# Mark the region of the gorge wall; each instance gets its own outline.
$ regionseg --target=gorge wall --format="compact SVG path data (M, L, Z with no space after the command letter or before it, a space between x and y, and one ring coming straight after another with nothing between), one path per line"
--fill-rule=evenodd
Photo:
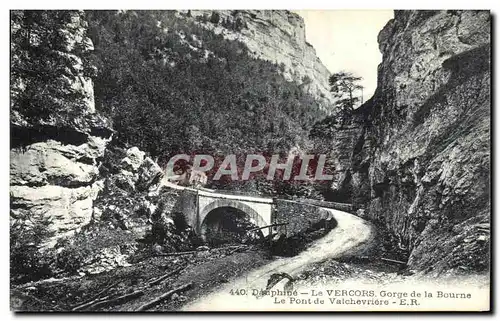
M378 71L378 87L372 99L359 108L345 124L334 128L330 153L338 159L336 180L332 186L334 195L348 195L356 208L368 218L380 222L396 237L399 247L408 253L408 265L412 268L438 273L453 269L459 271L483 270L488 269L490 214L490 12L484 11L395 11L395 17L380 31L378 39L383 58Z
M10 191L11 201L11 224L13 228L28 229L38 226L46 226L45 234L36 236L44 242L66 235L89 223L93 214L93 202L100 188L98 165L104 153L107 142L111 139L112 131L106 120L95 113L92 80L84 74L82 58L77 48L82 48L82 53L93 49L90 39L85 36L86 24L82 19L81 13L72 12L67 15L60 14L56 17L45 17L40 13L39 29L26 30L22 25L31 19L31 12L14 12L11 29L13 39L11 109ZM44 92L47 88L29 88L38 85L36 77L45 77L41 70L33 76L30 71L36 72L37 66L27 65L26 56L31 56L35 64L38 57L46 63L40 68L56 68L59 63L68 66L58 72L49 69L51 76L44 80L52 89L71 91L71 97L55 94L40 97L32 94L29 90ZM37 110L35 103L40 100L43 105ZM35 111L34 115L27 113L28 108ZM55 23L60 29L51 29ZM55 87L53 83L58 83L60 87ZM57 44L53 41L57 38Z
M314 47L307 42L305 36L305 24L303 18L292 12L285 10L223 10L219 11L207 10L189 10L191 17L205 17L203 25L218 34L222 34L226 39L239 41L245 44L255 58L266 60L282 65L282 73L289 81L293 80L301 84L306 91L317 99L322 102L321 106L329 112L334 101L332 94L329 89L328 80L330 73L317 56ZM218 16L212 18L214 14Z

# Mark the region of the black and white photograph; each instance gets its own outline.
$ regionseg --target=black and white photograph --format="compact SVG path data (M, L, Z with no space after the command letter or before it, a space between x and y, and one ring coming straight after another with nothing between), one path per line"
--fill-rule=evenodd
M485 10L232 10L166 9L162 10L10 10L9 132L9 169L10 309L14 312L236 312L290 311L325 312L491 312L492 123L492 12Z

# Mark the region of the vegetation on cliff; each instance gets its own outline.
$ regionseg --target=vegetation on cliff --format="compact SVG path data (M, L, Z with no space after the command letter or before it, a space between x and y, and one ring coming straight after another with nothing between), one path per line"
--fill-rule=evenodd
M47 121L52 118L68 121L82 115L85 111L85 104L87 97L71 80L82 75L88 77L92 75L93 70L88 60L89 56L86 44L81 42L75 42L71 35L80 35L85 38L86 23L78 18L83 14L73 11L11 11L11 70L10 74L11 90L11 111L28 123Z
M313 98L303 92L299 84L287 81L279 74L279 66L269 62L251 58L245 45L236 41L230 41L197 24L194 19L187 19L174 12L132 11L123 12L107 11L89 11L86 16L90 24L90 33L96 49L92 58L99 71L95 80L96 108L112 118L120 140L136 146L161 159L180 152L231 153L273 152L284 151L305 139L308 128L323 115Z

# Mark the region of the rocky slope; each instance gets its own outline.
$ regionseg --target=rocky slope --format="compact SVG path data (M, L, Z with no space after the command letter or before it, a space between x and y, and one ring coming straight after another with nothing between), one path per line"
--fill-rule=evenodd
M301 84L307 92L323 103L320 105L326 110L330 110L334 98L329 90L328 80L330 73L317 56L314 48L305 40L305 27L304 20L298 15L286 10L223 10L219 11L205 10L189 10L191 17L200 21L202 25L208 28L230 40L236 40L242 42L247 46L254 57L282 65L282 73L289 81L293 80Z
M47 50L47 55L59 55L72 58L71 75L61 72L52 74L68 84L84 98L78 103L79 107L72 118L63 118L61 113L54 112L48 118L28 119L15 107L18 100L17 92L25 92L23 87L30 82L30 74L17 74L12 80L11 136L10 165L11 225L21 229L33 227L38 224L47 224L47 235L54 236L43 241L54 240L85 225L91 220L93 213L93 202L100 188L98 164L104 153L107 142L111 139L112 131L106 121L95 113L92 80L85 76L82 69L82 58L75 53L75 47L83 46L85 51L92 50L92 42L84 35L86 26L79 13L73 12L70 21L62 26L58 31L66 46L57 50ZM23 59L24 51L35 50L43 45L45 39L41 39L38 43L35 39L26 49L14 47L12 60ZM11 31L15 33L20 29L13 24ZM32 37L36 38L36 30L32 30Z
M97 84L95 67L89 60L89 52L94 51L94 45L88 34L94 32L85 13L75 11L45 12L17 11L11 15L12 57L13 70L11 78L11 143L10 158L11 233L14 248L23 254L27 245L36 251L41 247L47 250L74 252L90 261L103 250L115 251L121 244L106 244L96 249L102 234L118 234L126 240L145 237L146 229L155 224L154 213L163 215L168 209L157 208L169 203L158 193L156 180L161 176L162 168L137 148L126 149L119 139L110 144L114 132L108 120L100 115L111 109L98 99L104 89L96 85L95 102L92 76ZM274 91L277 106L289 96L294 96L306 109L313 109L300 92L302 88L325 100L328 72L316 57L313 49L305 41L303 20L286 11L220 12L219 19L224 19L227 27L196 20L212 46L222 52L227 51L227 57L242 55L244 46L234 41L212 39L210 28L228 38L244 41L256 57L283 64L281 71L289 78L283 81L273 64L252 58L236 59L245 71L249 61L259 68L255 73L266 73L268 79L275 75L281 83L271 85L285 92ZM180 28L164 35L167 49L169 44L179 51L172 50L170 58L182 57L182 62L194 64L195 58L187 59L186 51L196 57L197 49L191 45L200 42L194 33L187 42ZM248 90L246 104L238 100L236 108L254 109L251 103L258 100L263 108L270 109L267 81L261 81L255 99ZM230 59L216 56L212 53L205 58L201 52L199 65L204 67ZM95 52L104 51L103 44L107 33L103 32L96 37ZM154 19L129 19L147 26L152 20L153 30L159 28ZM291 108L283 116L302 111L293 103L282 104ZM211 92L206 88L196 88L186 96L194 99L199 92ZM123 104L117 104L121 114L125 113L124 104L133 101L126 96ZM182 109L179 106L161 105L162 111ZM117 59L120 72L130 65ZM163 87L166 93L176 92L160 81L159 87ZM138 132L143 133L150 124L140 123ZM73 244L65 242L65 236L75 236ZM298 89L292 86L290 79L302 83ZM109 17L119 20L119 14L109 13ZM256 78L246 74L239 72L241 78ZM193 12L194 17L182 16L182 19L196 19L197 13ZM151 64L150 55L146 52L144 60ZM105 95L116 97L121 95L106 91ZM147 31L143 31L137 38L146 38ZM159 110L154 110L153 118L158 119ZM169 128L169 124L161 123L160 129ZM221 118L216 114L210 116L214 121ZM46 86L38 78L48 78ZM180 66L179 78L185 80ZM299 118L310 117L305 111ZM166 67L157 61L159 67L155 71ZM97 223L94 230L89 222ZM87 63L94 72L90 75ZM102 78L109 80L109 73ZM286 128L286 121L279 126ZM190 99L189 107L195 106ZM242 25L235 28L236 21ZM137 103L133 113L137 114ZM116 59L115 51L110 53ZM124 41L126 48L130 42ZM160 97L163 104L165 97Z
M331 152L340 162L333 187L333 195L347 195L366 217L382 222L396 237L399 247L408 253L409 267L438 273L451 270L466 271L487 269L489 245L490 188L490 14L486 11L396 11L395 16L379 34L380 49L383 54L383 62L379 65L378 86L374 97L361 107L347 123L334 129Z

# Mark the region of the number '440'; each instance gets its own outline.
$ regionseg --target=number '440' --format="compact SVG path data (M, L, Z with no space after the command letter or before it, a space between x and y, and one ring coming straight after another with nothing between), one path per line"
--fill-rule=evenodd
M231 295L245 295L247 294L247 290L245 289L231 289L230 292Z

